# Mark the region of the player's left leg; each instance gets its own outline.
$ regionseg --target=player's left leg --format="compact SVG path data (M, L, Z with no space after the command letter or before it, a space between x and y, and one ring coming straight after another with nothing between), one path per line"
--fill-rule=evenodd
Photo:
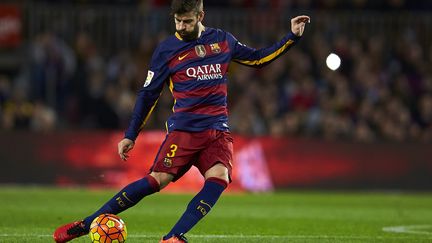
M212 208L216 203L222 193L228 185L228 170L222 163L217 163L205 173L205 182L203 187L199 193L190 201L185 212L168 234L164 236L160 242L187 242L183 235L195 226ZM175 241L172 241L174 237Z
M215 139L207 148L202 151L200 156L199 161L196 165L205 178L206 179L203 187L199 193L190 201L185 212L168 234L164 236L160 242L187 242L183 235L195 226L214 206L222 193L226 188L230 180L232 155L233 153L232 139L229 133L225 132L215 131Z

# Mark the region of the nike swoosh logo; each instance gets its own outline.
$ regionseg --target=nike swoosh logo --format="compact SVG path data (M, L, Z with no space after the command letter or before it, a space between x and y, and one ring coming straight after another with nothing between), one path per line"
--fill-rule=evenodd
M179 56L178 59L180 62L182 60L190 54L188 53L182 56Z
M200 200L200 203L206 205L210 208L212 208L211 205L210 205L202 200Z
M126 192L123 192L122 194L129 202L134 203L136 202L134 202L127 197Z

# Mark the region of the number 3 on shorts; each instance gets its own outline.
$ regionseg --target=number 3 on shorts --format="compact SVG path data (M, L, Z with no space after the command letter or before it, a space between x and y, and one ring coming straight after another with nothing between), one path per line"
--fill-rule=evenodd
M176 151L178 147L176 144L171 144L170 146L171 150L170 152L172 153L167 153L167 157L172 158L175 156Z

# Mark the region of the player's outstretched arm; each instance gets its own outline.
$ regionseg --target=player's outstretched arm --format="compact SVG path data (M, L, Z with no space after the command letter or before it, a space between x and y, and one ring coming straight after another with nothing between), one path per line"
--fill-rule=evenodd
M306 23L310 23L310 17L305 15L301 15L291 19L291 31L297 36L302 36L305 28Z
M310 23L310 17L305 15L301 15L291 19L291 31L284 37L279 41L268 47L259 49L252 48L245 45L239 42L235 37L228 33L228 37L234 44L232 55L234 61L244 65L259 68L263 67L269 64L285 53L287 51L296 44L303 34L305 27L306 23Z
M120 157L123 161L126 161L129 156L127 153L131 150L133 149L134 145L134 141L131 140L127 138L123 138L118 144L118 153Z

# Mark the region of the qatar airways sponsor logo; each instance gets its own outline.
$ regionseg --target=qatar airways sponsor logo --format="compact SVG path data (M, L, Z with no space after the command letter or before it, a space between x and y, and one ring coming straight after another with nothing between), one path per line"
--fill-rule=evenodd
M221 64L211 64L207 65L203 65L195 67L191 67L186 70L186 72L187 76L191 78L195 78L198 80L222 79L223 77L221 69Z

